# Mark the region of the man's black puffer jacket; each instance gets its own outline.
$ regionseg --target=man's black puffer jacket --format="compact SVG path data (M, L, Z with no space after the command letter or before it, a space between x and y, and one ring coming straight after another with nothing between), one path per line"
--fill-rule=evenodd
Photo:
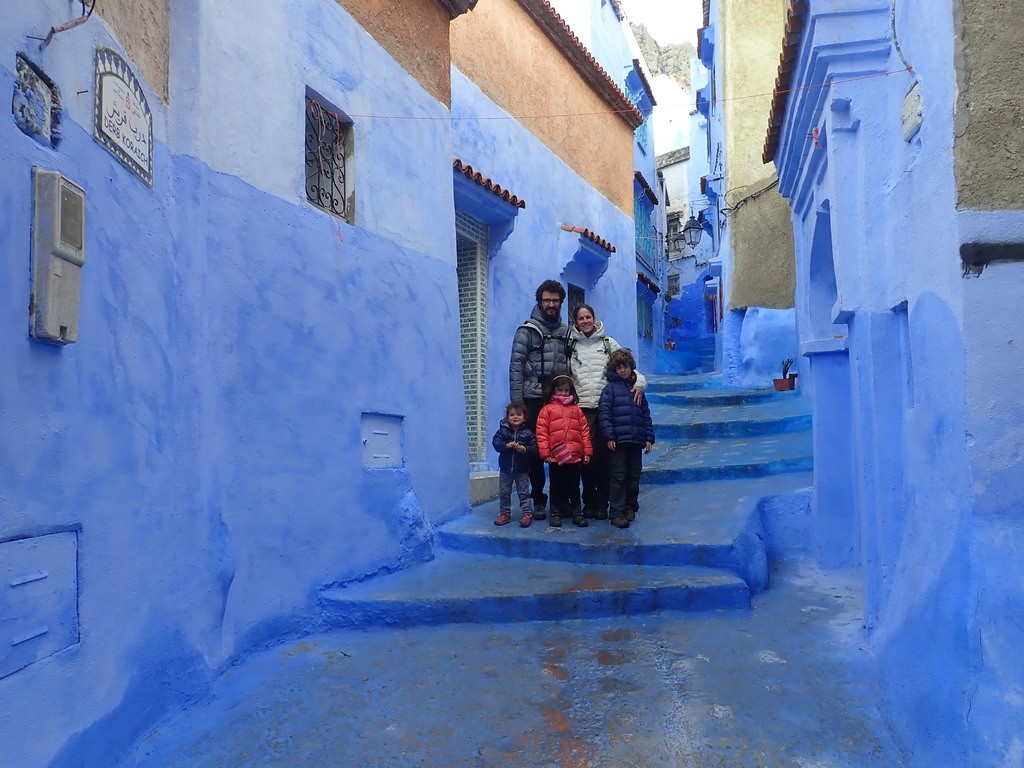
M528 399L542 399L544 384L556 375L569 373L568 356L568 329L559 316L553 325L547 321L539 304L534 307L530 320L545 331L544 337L536 328L521 325L517 330L513 342L509 366L510 402L522 402Z

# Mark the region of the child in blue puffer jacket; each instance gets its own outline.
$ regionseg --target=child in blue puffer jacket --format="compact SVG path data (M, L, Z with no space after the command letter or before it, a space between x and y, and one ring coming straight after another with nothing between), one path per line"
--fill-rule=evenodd
M492 445L499 454L499 514L493 524L501 526L510 522L511 493L513 484L515 484L521 510L520 526L529 527L533 520L529 470L531 463L539 455L534 431L526 425L526 406L521 403L512 403L506 406L505 415L492 439Z
M598 410L598 421L609 452L608 464L609 474L609 512L612 526L626 529L634 519L638 508L639 483L642 470L642 453L650 453L655 439L653 424L646 398L638 405L634 399L633 388L636 380L635 359L629 349L621 348L610 354L606 368L607 384L601 395Z

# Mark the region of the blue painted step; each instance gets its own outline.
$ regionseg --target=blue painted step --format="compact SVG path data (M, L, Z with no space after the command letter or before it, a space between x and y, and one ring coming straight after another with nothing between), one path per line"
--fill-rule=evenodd
M645 464L641 480L642 485L689 482L718 479L756 477L792 472L807 472L813 469L811 432L806 431L772 436L699 440L663 440L656 443L653 454L645 458Z
M721 389L695 389L690 391L660 392L654 391L647 394L652 404L707 406L744 405L768 402L778 399L793 398L799 398L799 393L794 391L788 392L776 392L772 390L758 389L737 390Z
M469 514L438 527L435 540L441 550L590 564L693 565L725 569L743 578L752 592L763 589L767 580L767 557L758 501L762 498L789 494L809 488L813 478L805 472L756 478L672 485L648 485L641 488L641 508L629 529L616 529L606 521L591 520L588 528L578 528L568 522L556 530L540 520L525 530L514 523L500 527L492 525L499 509L496 501L478 506Z
M721 375L716 373L700 373L702 374L679 375L663 375L655 374L646 376L648 383L648 393L664 393L717 388L722 389Z
M684 438L690 439L768 435L806 431L812 428L811 416L807 402L800 398L772 399L763 403L738 406L674 406L658 404L652 406L652 414L655 424L655 432L659 440Z
M709 568L612 565L594 565L446 552L441 558L361 583L322 590L319 597L322 620L326 627L415 626L454 623L503 623L524 621L585 619L666 611L688 611L750 606L748 585L732 573Z

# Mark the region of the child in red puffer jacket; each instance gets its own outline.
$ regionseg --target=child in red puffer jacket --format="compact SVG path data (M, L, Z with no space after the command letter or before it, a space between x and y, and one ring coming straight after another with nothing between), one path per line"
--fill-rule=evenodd
M549 382L545 390L545 404L537 417L536 435L540 458L549 464L550 476L550 506L549 527L560 527L562 514L571 515L575 526L587 528L588 522L581 512L580 483L582 466L590 461L593 452L589 428L585 415L578 405L579 401L572 378L567 375L557 375Z

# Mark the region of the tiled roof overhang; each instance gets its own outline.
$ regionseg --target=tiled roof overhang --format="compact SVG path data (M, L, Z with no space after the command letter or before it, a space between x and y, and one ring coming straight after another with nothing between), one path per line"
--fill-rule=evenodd
M451 20L473 9L479 0L438 0L439 4L448 12Z
M646 90L652 106L656 106L657 104L652 86L648 79L644 68L639 59L633 59L633 64L643 85Z
M637 272L637 277L638 281L644 284L656 294L659 294L661 291L660 287L649 277L645 274L641 272Z
M645 117L585 47L562 18L546 0L517 0L518 4L523 8L574 66L584 79L611 107L634 130L644 122Z
M763 163L773 162L779 146L782 125L796 60L807 8L806 0L791 0L787 11L777 76L773 93L766 137L762 157Z
M577 233L590 240L611 253L617 252L615 246L592 231L588 229L563 224L561 227L562 230Z
M453 167L456 172L463 173L466 177L475 182L502 199L518 208L525 208L526 204L524 200L512 194L477 171L470 165L464 163L457 158L453 160Z
M641 171L635 171L634 177L636 182L637 182L653 205L658 205L658 199L657 195L647 180L646 180Z
M620 21L625 20L625 15L622 8L621 4L619 0L610 0L613 9L617 16Z

